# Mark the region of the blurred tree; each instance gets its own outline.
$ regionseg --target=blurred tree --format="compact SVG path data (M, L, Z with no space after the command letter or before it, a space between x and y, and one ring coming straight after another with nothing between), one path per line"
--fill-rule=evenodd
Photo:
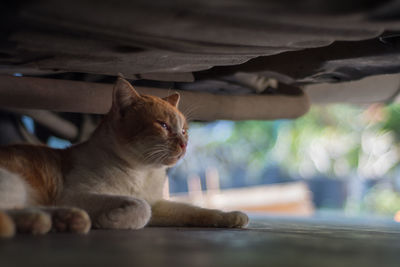
M342 105L314 106L307 115L295 120L261 121L249 121L233 122L223 121L208 123L193 123L190 132L191 137L190 148L183 165L186 173L197 173L200 177L209 166L216 167L220 173L222 187L246 186L268 182L286 181L290 179L311 179L315 177L325 177L350 181L349 185L364 188L356 183L366 183L370 179L386 182L394 179L393 173L400 173L399 165L400 157L399 153L400 135L400 104L388 105L376 104L368 106ZM354 204L354 200L361 201L362 197L349 197L353 203L347 207L360 207L364 210L385 214L392 213L400 209L400 198L394 187L384 190L378 186L366 192L365 203ZM360 191L348 189L349 193ZM277 177L272 178L264 177L265 175Z

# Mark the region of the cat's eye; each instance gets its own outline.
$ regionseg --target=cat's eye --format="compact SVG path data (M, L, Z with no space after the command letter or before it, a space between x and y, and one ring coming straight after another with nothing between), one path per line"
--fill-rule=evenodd
M162 127L167 130L169 130L169 127L165 122L159 121L158 122L161 126Z
M185 135L187 131L184 127L182 130L182 134Z

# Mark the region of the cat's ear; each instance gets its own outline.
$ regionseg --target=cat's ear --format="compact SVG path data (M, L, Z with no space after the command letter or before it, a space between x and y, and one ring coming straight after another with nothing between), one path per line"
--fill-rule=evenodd
M139 94L128 81L120 77L119 77L116 82L114 86L113 93L113 98L112 109L115 111L120 112L124 110L126 108L130 106L139 99L140 99L140 95Z
M179 93L175 93L173 94L168 96L162 99L168 102L172 105L176 107L178 107L179 102L180 98L180 97Z

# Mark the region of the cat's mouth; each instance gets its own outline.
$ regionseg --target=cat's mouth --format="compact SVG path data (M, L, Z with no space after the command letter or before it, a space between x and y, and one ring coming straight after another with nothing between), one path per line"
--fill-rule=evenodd
M171 166L175 165L179 159L180 158L175 157L171 157L166 159L165 159L163 163L164 165Z
M184 150L182 151L181 151L174 155L170 155L163 163L166 165L170 166L176 164L178 160L179 161L184 156L186 151Z
M179 149L178 147L178 149L174 151L174 153L170 156L173 157L174 157L178 159L182 158L185 154L186 153L186 149L185 148L181 148Z
M179 154L171 156L172 159L174 159L178 160L182 158L184 156L185 152L183 151L184 152L180 152Z

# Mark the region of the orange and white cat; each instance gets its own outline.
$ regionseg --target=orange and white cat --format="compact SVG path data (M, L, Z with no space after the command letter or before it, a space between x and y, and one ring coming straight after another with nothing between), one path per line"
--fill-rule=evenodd
M236 227L245 227L248 223L248 217L243 213L205 209L186 204L162 200L163 185L165 181L167 168L172 166L185 154L188 138L186 117L177 109L180 94L173 94L163 99L148 95L139 95L126 80L119 77L114 87L112 108L88 141L63 150L49 148L44 146L14 145L0 148L0 236L12 236L15 231L37 233L45 233L52 228L57 231L87 232L92 227L110 229L138 229L147 225L162 226Z

